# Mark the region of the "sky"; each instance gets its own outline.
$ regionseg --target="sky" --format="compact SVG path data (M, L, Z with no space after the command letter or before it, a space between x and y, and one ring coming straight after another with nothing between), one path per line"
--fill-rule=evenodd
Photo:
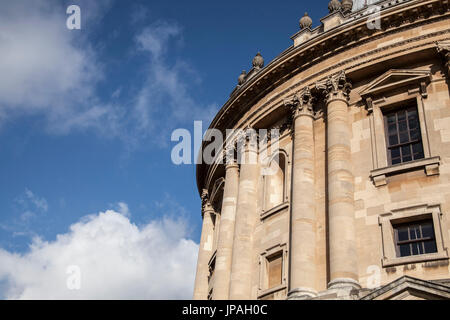
M328 12L328 0L310 1L208 1L32 0L0 0L0 299L190 299L192 295L201 225L200 200L196 186L194 165L174 165L171 160L171 134L177 127L193 131L194 121L202 121L204 131L236 85L241 70L250 70L253 57L260 50L267 64L292 44L290 37L299 30L298 22L307 10L316 25ZM74 4L80 6L81 30L69 30L66 25L68 7Z

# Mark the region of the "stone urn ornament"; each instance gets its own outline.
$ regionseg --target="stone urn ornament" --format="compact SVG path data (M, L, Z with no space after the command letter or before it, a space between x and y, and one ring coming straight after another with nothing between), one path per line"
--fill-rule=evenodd
M313 23L312 19L309 16L307 12L306 12L304 16L300 19L300 28L302 29L311 28Z
M254 58L252 62L253 67L256 69L260 69L264 67L264 60L259 51Z

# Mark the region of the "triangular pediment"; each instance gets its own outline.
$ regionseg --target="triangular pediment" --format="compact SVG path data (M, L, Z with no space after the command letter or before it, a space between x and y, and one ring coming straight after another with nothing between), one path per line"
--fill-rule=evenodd
M378 94L395 89L413 84L417 84L418 86L423 82L429 82L431 78L431 74L429 70L420 70L398 69L391 69L368 84L360 93L361 97L365 97L374 95Z
M373 291L360 300L446 300L450 299L450 287L448 286L431 281L427 281L414 278L408 276L404 276L380 288Z

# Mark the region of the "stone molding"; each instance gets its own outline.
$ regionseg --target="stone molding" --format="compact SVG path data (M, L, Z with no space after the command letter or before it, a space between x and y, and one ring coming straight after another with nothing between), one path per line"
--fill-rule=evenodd
M388 183L387 177L403 173L417 170L424 169L427 176L439 175L440 157L436 157L428 158L408 162L383 168L372 170L370 173L370 177L376 187L386 186Z

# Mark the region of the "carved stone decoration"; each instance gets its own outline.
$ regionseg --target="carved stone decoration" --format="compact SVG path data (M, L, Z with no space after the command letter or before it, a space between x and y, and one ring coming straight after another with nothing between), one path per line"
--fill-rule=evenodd
M447 42L440 42L436 43L438 53L442 56L444 63L446 72L448 77L450 77L450 41L445 41Z
M238 78L238 85L243 85L245 82L247 74L246 70L243 70L239 77Z
M207 189L203 189L202 192L201 198L202 204L202 216L203 216L205 212L210 205L209 198L209 194Z
M344 98L348 100L350 98L350 94L352 87L351 83L348 80L346 76L345 71L341 71L341 72L330 76L325 80L321 82L316 83L316 89L324 93L327 101L329 101L335 98Z
M367 97L365 100L366 104L366 109L369 115L370 114L373 112L374 105L373 107L373 99L371 97Z
M225 149L223 151L223 163L226 165L232 165L236 164L236 144L234 143L227 143L227 145Z
M250 126L246 126L248 127L246 128L240 132L239 133L236 138L237 149L243 148L244 147L249 146L253 148L257 147L259 139L258 132Z
M331 0L329 3L328 8L330 13L333 13L338 11L341 10L341 3L337 0Z
M309 16L307 12L306 12L304 16L300 19L299 24L300 24L300 28L303 29L311 28L313 23L312 19Z
M342 0L341 7L342 7L342 11L344 14L351 13L351 12L353 8L353 0Z
M313 104L313 96L310 91L309 87L305 87L303 90L296 94L298 98L297 99L298 103L294 106L291 109L293 113L293 119L294 119L299 116L304 115L312 117L314 117Z
M254 58L252 62L253 67L256 69L262 69L264 66L264 61L263 57L262 57L260 52L258 52Z

